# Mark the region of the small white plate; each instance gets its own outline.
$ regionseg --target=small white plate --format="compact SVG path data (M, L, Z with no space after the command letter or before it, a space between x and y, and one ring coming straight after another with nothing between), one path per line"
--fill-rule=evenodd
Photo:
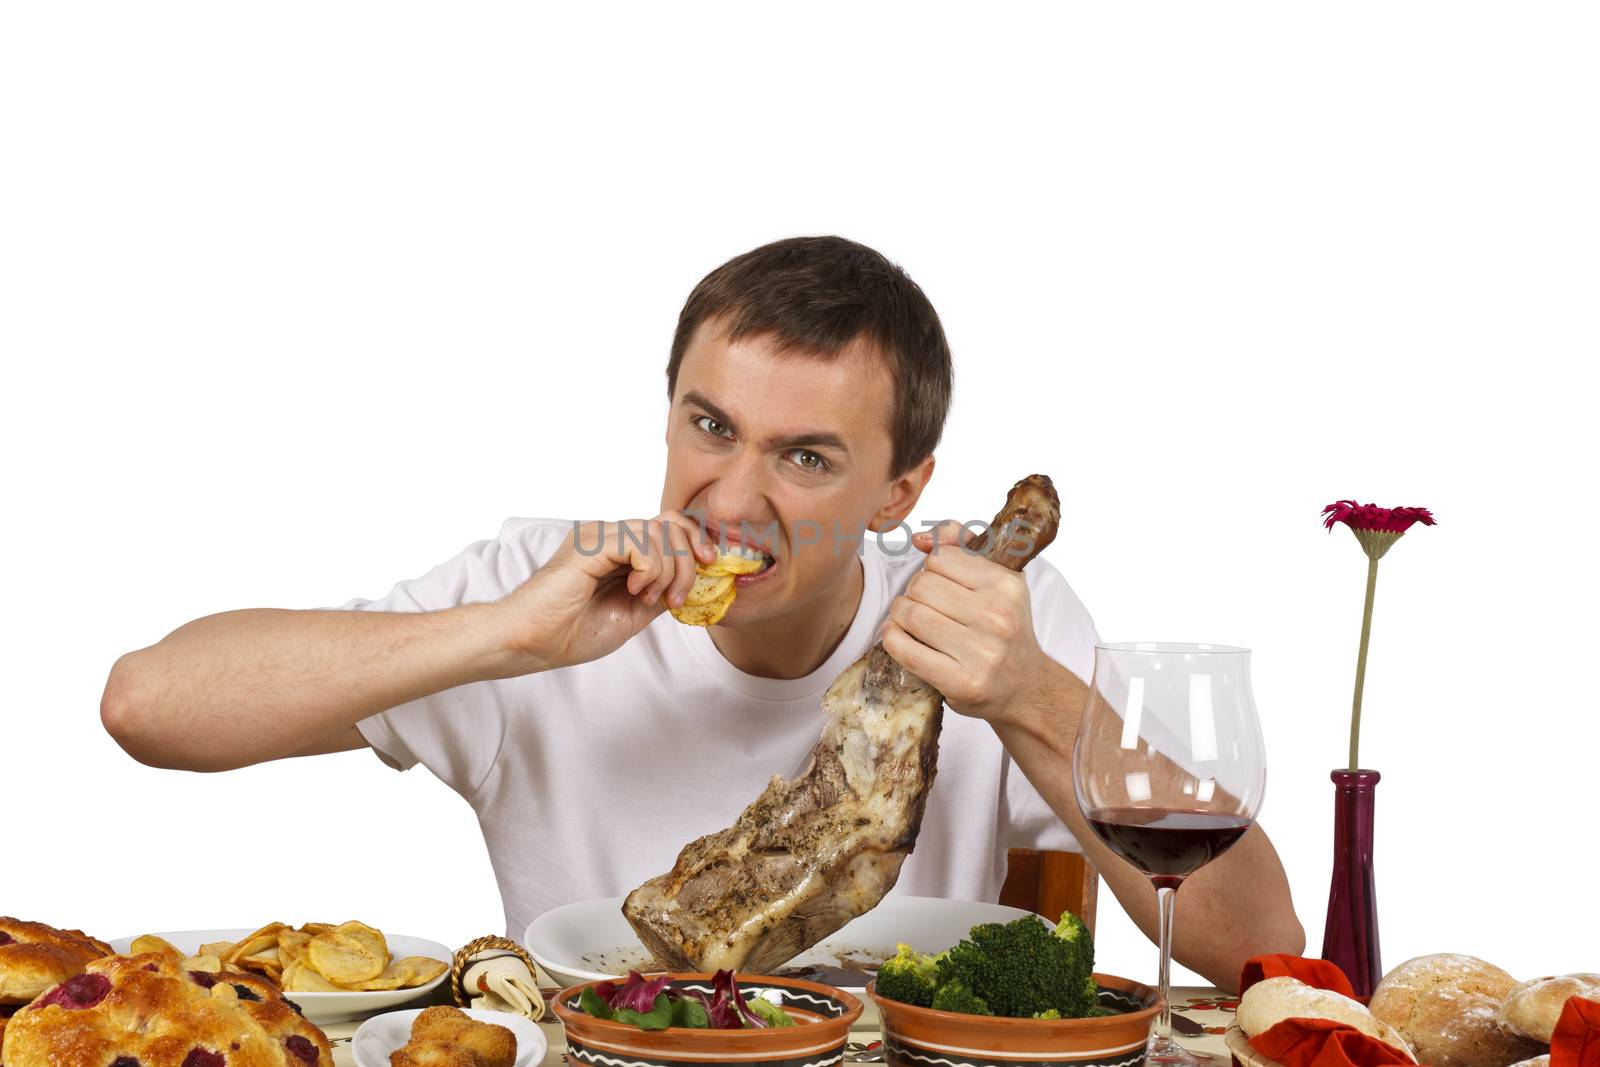
M357 1067L390 1067L390 1054L409 1042L413 1022L423 1009L409 1009L382 1014L367 1020L356 1031L352 1040L352 1054ZM547 1052L547 1039L537 1024L521 1016L505 1013L465 1008L465 1014L474 1020L503 1026L513 1031L517 1044L515 1067L533 1067L542 1063Z
M924 953L939 953L966 937L973 925L990 922L1008 922L1033 913L999 904L909 896L890 896L821 942L776 970L786 974L791 968L876 965L895 955L897 943L903 942ZM534 919L526 931L523 944L542 969L565 988L585 982L625 976L629 969L644 969L651 958L621 912L622 897L577 902L554 909ZM858 1029L877 1024L877 1014L862 985L831 983L858 997L866 1005Z
M306 1019L317 1024L341 1022L364 1016L414 1000L434 989L448 977L448 967L439 977L424 985L389 991L354 992L287 992L286 996L301 1007ZM254 932L256 928L240 928L166 932L154 933L185 954L196 954L202 944L220 941L237 941ZM454 954L444 945L430 940L400 935L384 934L392 957L424 956L450 964ZM135 937L123 937L109 943L118 954L127 954Z

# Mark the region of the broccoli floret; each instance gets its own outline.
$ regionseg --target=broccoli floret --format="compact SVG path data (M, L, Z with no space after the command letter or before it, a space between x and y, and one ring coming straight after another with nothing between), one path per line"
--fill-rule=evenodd
M897 954L881 966L877 974L876 989L878 994L887 998L922 1007L930 1006L937 987L938 958L918 952L905 943L897 944Z
M1085 1017L1095 1007L1096 998L1088 994L1093 964L1092 938L1076 916L1065 916L1054 928L1032 916L1004 924L992 923L973 926L968 937L938 959L938 986L959 981L985 1001L996 1015L1028 1018L1052 1010L1067 1018Z
M1052 1008L1048 1010L1036 1014L1031 1018L1045 1020L1057 1020L1062 1017L1058 1009Z
M955 980L939 986L932 998L931 1007L936 1010L987 1016L995 1014L984 1000L976 995L963 981Z
M1086 952L1086 957L1091 966L1093 961L1093 938L1086 925L1080 917L1068 911L1064 911L1054 929L1055 936L1078 946Z

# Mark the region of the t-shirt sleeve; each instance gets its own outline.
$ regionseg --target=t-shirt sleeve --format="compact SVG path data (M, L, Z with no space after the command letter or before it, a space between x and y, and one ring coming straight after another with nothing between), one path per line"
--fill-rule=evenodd
M1028 579L1032 614L1037 638L1045 653L1088 684L1093 670L1095 645L1098 639L1091 616L1059 570L1043 559L1035 559L1023 572ZM1081 847L1075 838L1008 755L1005 776L1005 799L1009 831L1007 844L1012 847L1079 852Z
M455 791L469 798L488 775L506 734L511 712L507 685L493 679L451 688L389 709L360 721L356 727L381 761L400 771L421 763ZM450 560L413 579L400 582L378 600L357 598L341 606L343 611L427 612L501 599L522 584L551 556L569 531L571 525L554 520L510 520L495 539L476 542Z

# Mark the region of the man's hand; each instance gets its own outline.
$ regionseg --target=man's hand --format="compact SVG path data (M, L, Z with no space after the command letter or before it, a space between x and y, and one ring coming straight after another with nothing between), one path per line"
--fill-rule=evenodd
M939 690L952 710L1000 724L1015 705L1017 693L1045 668L1047 658L1035 638L1028 589L1021 574L963 548L972 533L956 523L948 522L913 536L913 544L929 554L926 566L909 581L905 593L893 601L881 636L885 648L900 664Z
M676 510L667 510L653 519L578 523L547 563L500 605L513 660L512 674L558 668L601 658L622 645L668 607L680 606L694 581L697 563L711 563L717 552L700 525Z

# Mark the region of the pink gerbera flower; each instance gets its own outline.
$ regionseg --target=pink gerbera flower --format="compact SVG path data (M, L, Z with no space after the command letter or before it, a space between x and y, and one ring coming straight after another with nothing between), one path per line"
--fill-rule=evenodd
M1324 524L1330 532L1336 523L1346 523L1370 559L1353 702L1350 741L1350 771L1359 769L1358 754L1359 731L1365 672L1370 635L1378 562L1404 533L1415 524L1436 525L1429 509L1418 507L1381 508L1373 504L1361 505L1353 500L1340 500L1323 508Z

